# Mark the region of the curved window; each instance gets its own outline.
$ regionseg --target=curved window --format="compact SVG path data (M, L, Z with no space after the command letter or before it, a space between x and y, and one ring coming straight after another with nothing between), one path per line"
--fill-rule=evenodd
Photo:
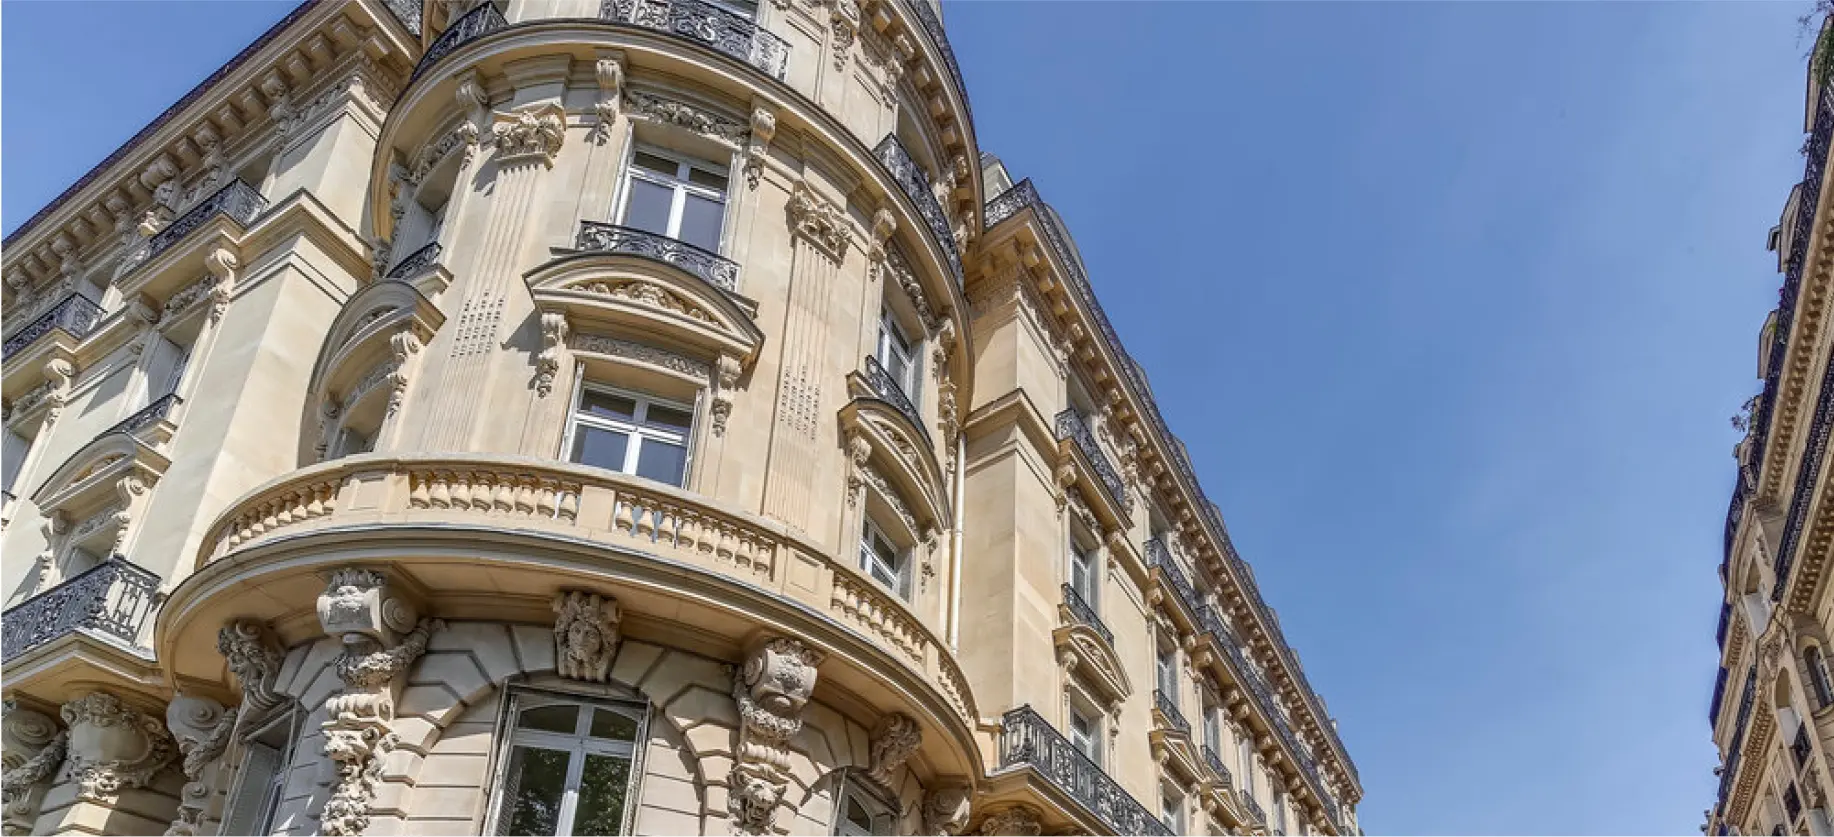
M1817 702L1817 709L1825 708L1834 703L1834 689L1831 685L1826 660L1819 646L1811 645L1804 652L1804 660Z
M720 251L728 183L726 167L650 147L641 147L634 151L626 173L621 225L676 239L713 253Z
M493 833L500 835L612 835L625 833L627 802L633 794L633 763L644 717L643 707L631 704L581 700L517 691L511 695L506 723L510 728L503 737L505 750L499 757L500 781Z
M892 591L901 598L909 599L910 556L908 550L900 549L869 517L863 525L860 549L860 569L875 581Z
M917 370L919 365L915 341L907 337L905 331L890 310L883 310L875 352L875 357L913 404L918 402Z
M570 461L643 477L679 487L685 474L688 454L687 439L692 423L692 409L645 395L590 386L580 386L569 422L566 448Z

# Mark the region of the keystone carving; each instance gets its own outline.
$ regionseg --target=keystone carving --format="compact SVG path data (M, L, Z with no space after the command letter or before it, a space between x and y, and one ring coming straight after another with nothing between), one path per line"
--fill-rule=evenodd
M553 602L553 608L557 615L554 631L558 675L570 679L601 683L608 682L610 671L621 642L619 626L621 614L617 601L612 597L584 591L558 593Z
M894 712L883 716L873 731L870 741L870 767L867 775L881 784L890 786L893 775L922 745L921 729L916 720L903 712Z
M92 692L62 705L60 714L68 727L68 753L57 779L76 783L78 798L109 804L125 789L142 787L173 760L176 750L161 721L124 705L118 698L105 692Z
M771 832L773 815L786 792L789 776L788 742L801 729L801 713L813 690L823 655L794 638L776 637L763 640L755 646L734 678L733 692L741 721L738 752L729 783L730 793L729 808L738 834L765 834Z
M928 790L923 799L922 813L924 833L930 834L957 835L967 828L971 811L971 790L965 785L948 785Z
M499 121L493 130L499 162L534 160L549 168L564 139L565 123L558 107L551 107L538 110L525 110L510 114L499 114Z
M271 631L263 622L250 619L239 619L226 624L218 633L218 649L225 657L229 668L241 685L244 705L259 711L271 710L283 702L285 698L274 690L274 680L280 669L284 655Z

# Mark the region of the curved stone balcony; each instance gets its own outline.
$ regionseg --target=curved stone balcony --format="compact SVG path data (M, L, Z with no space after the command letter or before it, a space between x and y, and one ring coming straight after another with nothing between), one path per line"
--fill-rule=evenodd
M897 705L926 723L926 741L951 743L929 754L943 772L977 774L980 755L974 731L980 721L964 676L948 647L905 604L801 534L700 495L625 474L532 457L471 454L366 454L304 468L245 495L216 520L202 543L196 572L174 592L158 617L155 647L180 679L219 680L221 662L208 663L209 655L172 653L181 646L215 642L215 631L230 618L267 618L292 643L314 636L313 604L329 572L350 565L383 569L417 595L425 611L449 620L480 619L552 624L552 596L567 586L608 586L619 599L634 636L645 631L709 656L728 658L759 630L796 635L828 652L822 680L880 706Z

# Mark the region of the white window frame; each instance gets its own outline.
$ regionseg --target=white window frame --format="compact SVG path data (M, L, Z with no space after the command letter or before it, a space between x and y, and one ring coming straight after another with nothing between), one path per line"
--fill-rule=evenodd
M1086 550L1077 546L1072 542L1067 573L1070 585L1092 612L1100 616L1100 560L1094 549ZM1081 585L1077 583L1079 567L1086 582Z
M1162 787L1161 794L1161 802L1162 810L1161 815L1162 823L1174 834L1186 834L1185 797L1168 788Z
M745 20L756 22L762 1L752 3L752 8L748 10L737 6L728 0L705 0L710 4L725 11L732 13Z
M1238 742L1238 756L1242 777L1243 792L1252 799L1256 794L1256 783L1254 777L1255 766L1252 745L1248 737L1244 735Z
M720 240L711 252L723 256L728 230L726 215L730 208L731 165L721 166L715 162L648 143L633 143L632 153L626 159L619 186L616 208L616 224L626 226L632 190L631 181L637 179L672 190L666 237L697 247L681 239L680 232L687 196L691 194L716 201L721 208ZM677 164L676 173L671 177L637 165L635 159L637 152L668 160ZM726 189L720 190L691 181L689 172L695 167L728 180Z
M875 341L874 357L893 379L913 405L920 406L918 381L921 381L920 366L922 340L912 340L888 306L881 310L879 329ZM898 381L890 359L895 355L901 361L904 372L904 379Z
M1221 709L1219 704L1211 703L1203 706L1203 726L1204 744L1208 746L1221 758L1223 749L1223 726L1220 716Z
M514 747L520 745L568 753L568 771L555 831L561 835L572 834L581 781L587 754L629 758L630 765L618 835L631 834L640 793L644 753L647 747L649 714L647 706L636 701L594 697L541 689L511 688L497 724L492 779L486 802L487 820L483 834L494 835L502 830L508 765ZM572 704L580 707L573 735L518 728L517 719L523 709L556 704ZM618 742L587 736L595 709L605 709L635 717L636 729L625 754Z
M1069 716L1066 720L1065 738L1069 740L1073 748L1087 757L1100 768L1103 764L1103 717L1101 713L1090 711L1080 706L1078 700L1072 697L1068 707ZM1080 736L1076 728L1079 717L1088 723L1089 731L1086 748L1079 740Z
M897 579L897 586L888 589L902 600L908 601L910 597L910 570L912 559L911 550L903 547L872 520L870 516L864 516L859 547L859 570L873 582L885 586L874 570L875 565L881 567ZM874 547L874 539L884 542L899 559L901 565L885 567Z
M680 446L684 451L681 487L686 487L692 464L692 440L696 418L694 405L627 389L587 382L582 379L575 386L560 453L563 460L571 462L573 444L580 426L627 434L624 462L615 471L635 477L644 439ZM630 399L636 404L633 416L629 421L584 413L581 409L585 393L590 392ZM689 416L690 423L687 431L677 431L646 423L650 406L659 406L684 412Z
M1155 685L1176 706L1179 702L1179 695L1176 650L1157 649L1155 661Z

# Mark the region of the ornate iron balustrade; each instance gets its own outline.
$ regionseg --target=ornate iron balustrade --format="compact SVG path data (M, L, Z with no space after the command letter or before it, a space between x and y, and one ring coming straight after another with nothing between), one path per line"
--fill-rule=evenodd
M1723 805L1727 799L1730 788L1738 772L1741 763L1743 741L1755 697L1756 685L1756 667L1754 663L1748 670L1740 700L1740 706L1736 717L1732 745L1728 751L1730 755L1724 769L1721 773L1718 795L1718 803Z
M972 111L962 73L947 37L945 29L935 10L931 8L927 0L910 0L910 5L920 25L937 48L963 102L964 106L968 111L968 119L972 124Z
M1249 794L1243 793L1240 797L1243 807L1251 822L1257 824L1265 824L1267 820L1265 812L1261 805Z
M109 435L115 433L134 433L167 418L175 407L182 403L182 399L175 394L169 393L157 399L107 430L102 435Z
M125 259L121 271L130 269L156 257L176 244L218 214L227 216L245 228L268 207L268 200L256 189L238 178L190 208L171 223L150 237Z
M1796 733L1791 745L1791 753L1798 768L1805 766L1812 753L1811 743L1807 733L1807 723L1798 725Z
M429 46L416 65L410 76L410 84L452 52L464 45L508 26L508 22L496 8L494 3L486 2L452 22L447 27Z
M888 171L915 208L943 250L959 287L965 282L960 254L948 216L936 197L928 177L912 158L894 133L888 133L873 150L874 156ZM920 5L924 0L916 0Z
M1722 650L1724 647L1732 613L1731 602L1723 602L1716 630L1716 638L1719 646Z
M892 405L919 430L927 429L917 408L900 383L883 367L876 357L866 355L864 377L876 397Z
M1725 687L1728 679L1728 670L1722 665L1719 670L1716 678L1709 710L1709 725L1716 725L1723 700Z
M664 32L696 42L751 65L781 81L786 75L789 44L781 38L759 27L750 19L699 0L606 0L601 4L600 19L610 22L636 26Z
M1753 416L1751 464L1761 472L1768 436L1791 330L1800 300L1801 281L1820 197L1831 137L1834 133L1834 86L1823 88L1810 134L1804 148L1806 160L1798 209L1792 226L1791 245L1785 264L1785 278L1779 293L1776 327L1772 333L1764 388Z
M632 255L677 267L729 293L737 293L739 268L737 263L694 245L666 236L633 228L606 223L582 221L575 245L577 250Z
M1213 748L1206 743L1201 749L1203 759L1212 772L1218 776L1223 786L1227 789L1233 790L1233 775Z
M1190 724L1180 710L1175 700L1161 689L1155 689L1153 694L1155 710L1165 717L1171 729L1188 736L1190 732Z
M1797 786L1792 781L1786 787L1783 797L1784 805L1788 820L1793 823L1801 814L1801 801Z
M1741 466L1735 485L1727 515L1724 537L1724 547L1725 561L1721 562L1723 567L1728 562L1734 547L1739 526L1742 521L1746 497L1746 491L1743 468Z
M1094 631L1107 643L1112 647L1114 640L1112 632L1099 617L1094 610L1070 584L1065 583L1061 585L1064 603L1074 618Z
M417 0L385 0L384 4L393 15L413 34L417 36L421 34L423 22L422 17L422 4Z
M1348 775L1361 780L1326 712L1285 639L1272 612L1263 601L1248 565L1234 548L1216 505L1209 501L1181 443L1166 422L1139 365L1128 354L1093 291L1093 287L1061 221L1042 199L1028 177L988 202L984 209L985 224L989 228L1029 207L1034 209L1047 245L1065 269L1069 288L1081 299L1110 351L1118 358L1121 371L1144 408L1143 413L1158 435L1167 442L1177 471L1191 491L1198 497L1200 509L1215 541L1219 544L1266 629L1271 643L1300 687L1308 706L1318 719L1317 726L1330 741Z
M79 340L87 336L101 319L102 313L100 307L82 295L73 293L6 339L0 353L9 358L22 351L53 330L60 329Z
M1195 589L1160 538L1152 538L1145 543L1145 564L1150 568L1158 568L1185 608L1196 618L1200 615L1199 602Z
M1080 414L1074 409L1066 409L1055 416L1054 423L1056 435L1059 440L1070 440L1089 462L1092 469L1110 496L1123 511L1131 515L1132 509L1132 500L1120 475L1099 445Z
M388 271L384 278L393 279L405 279L415 276L437 264L443 251L439 242L432 242L418 249L404 258Z
M1001 769L1029 766L1117 834L1171 835L1169 829L1083 753L1076 748L1027 704L1003 714L1000 744L1000 765Z
M132 647L157 601L160 578L118 555L42 593L0 613L0 626L4 647L2 660L9 662L27 651L79 630L99 633Z

